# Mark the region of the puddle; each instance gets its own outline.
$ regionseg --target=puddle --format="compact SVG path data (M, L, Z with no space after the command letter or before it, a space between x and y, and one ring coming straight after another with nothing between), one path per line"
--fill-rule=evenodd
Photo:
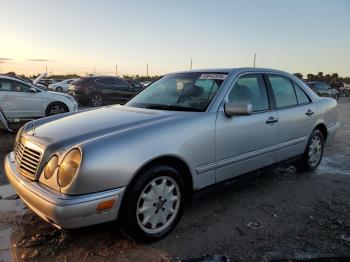
M346 175L350 175L350 170L348 170L343 166L339 166L339 159L333 159L329 157L323 157L321 164L318 166L317 171L317 172L321 172L328 173Z
M11 236L13 227L17 222L27 211L24 204L18 197L13 189L9 184L4 186L0 186L0 261L2 262L13 261L11 249Z
M11 228L7 228L9 229L1 230L0 233L0 261L5 261L3 262L12 261L12 257L10 249L11 242L10 239L11 232Z

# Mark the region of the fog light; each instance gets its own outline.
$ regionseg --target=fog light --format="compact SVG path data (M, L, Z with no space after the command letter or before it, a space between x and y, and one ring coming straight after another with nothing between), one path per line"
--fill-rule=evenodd
M115 200L105 200L107 201L100 202L97 206L96 211L100 212L103 211L110 209L112 209L115 203Z

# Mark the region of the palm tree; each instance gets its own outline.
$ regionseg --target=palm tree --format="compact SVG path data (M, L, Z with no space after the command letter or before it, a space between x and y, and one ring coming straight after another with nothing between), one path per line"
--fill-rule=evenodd
M295 76L302 80L303 79L303 75L300 73L294 73Z

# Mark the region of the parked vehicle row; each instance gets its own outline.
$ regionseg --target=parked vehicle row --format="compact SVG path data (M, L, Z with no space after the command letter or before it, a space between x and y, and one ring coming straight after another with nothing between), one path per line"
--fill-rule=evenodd
M335 99L317 96L306 84L296 77L282 71L254 68L238 68L189 71L165 75L134 96L126 105L116 105L37 120L27 123L17 134L14 151L7 155L5 161L5 173L18 194L31 209L45 220L59 228L76 228L118 219L124 232L137 240L150 241L164 237L174 228L180 219L186 201L190 200L194 191L285 160L294 159L298 168L310 171L316 169L322 159L325 143L338 128L337 103ZM136 92L132 86L118 78L109 78L107 82L97 76L74 81L72 90L87 98L87 102L97 101L115 96L113 86L122 95L128 96ZM99 99L90 100L99 88Z
M339 91L333 88L326 83L324 82L312 81L310 82L306 82L307 85L318 95L322 97L331 97L337 100L339 100L340 95Z

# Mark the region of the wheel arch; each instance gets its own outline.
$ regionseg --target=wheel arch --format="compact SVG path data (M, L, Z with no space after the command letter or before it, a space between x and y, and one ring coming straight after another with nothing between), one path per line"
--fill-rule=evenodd
M135 184L139 177L147 170L155 166L160 165L166 165L171 167L177 170L180 174L183 179L185 184L185 188L188 200L191 200L193 195L193 181L191 172L189 167L185 161L180 158L176 156L170 155L166 155L168 156L161 156L153 159L147 162L140 167L130 181L127 188L126 193L132 188L133 184Z
M317 129L321 131L320 132L322 133L325 143L326 142L328 135L328 133L326 125L323 123L318 123L313 130L313 131Z

